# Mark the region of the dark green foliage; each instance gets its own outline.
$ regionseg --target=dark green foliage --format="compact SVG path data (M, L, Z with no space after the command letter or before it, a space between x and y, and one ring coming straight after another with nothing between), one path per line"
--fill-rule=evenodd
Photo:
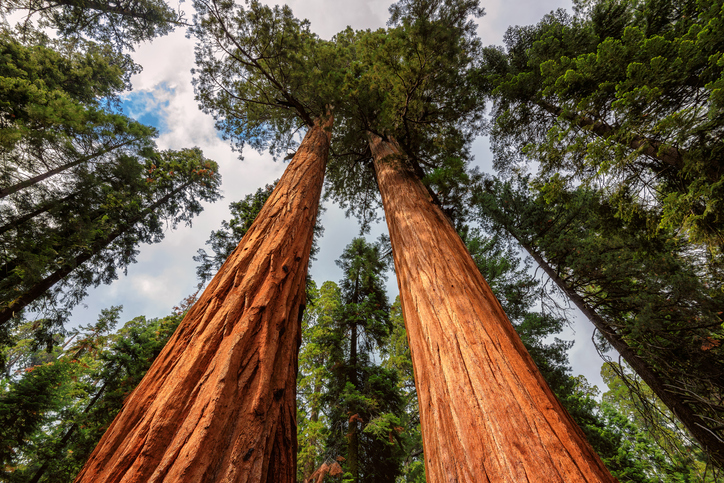
M462 206L460 186L466 184L465 169L471 158L468 146L483 127L483 108L470 67L476 60L480 50L480 42L475 33L475 25L471 18L478 17L483 13L477 1L401 1L392 6L389 28L375 31L342 31L333 40L348 64L339 92L344 96L335 105L335 115L340 125L333 138L333 156L328 169L328 195L365 223L375 218L374 210L380 206L367 144L369 132L397 141L415 173L430 186L432 194L450 216Z
M651 0L642 2L604 0L578 3L578 16L573 17L561 11L551 13L535 26L510 28L506 36L506 49L488 48L480 82L495 102L493 136L497 168L508 170L532 158L539 162L539 179L544 183L558 173L570 183L604 187L614 206L626 217L632 205L644 205L656 222L651 226L680 230L681 234L716 251L722 242L722 173L720 160L722 152L722 109L719 101L724 70L721 60L724 44L724 25L721 21L724 6L720 0L690 1Z
M142 316L127 323L116 333L111 333L118 318L120 306L104 311L97 324L81 328L65 341L62 349L56 349L50 356L51 360L41 365L14 364L13 371L16 375L3 379L3 391L0 395L0 406L8 436L3 441L3 482L71 482L122 406L124 400L137 385L182 319L184 311L193 301L191 297L176 313L165 318L148 320ZM25 339L9 351L19 355L32 350L32 341ZM36 419L32 422L25 418L29 413Z
M2 438L0 445L0 459L7 464L23 449L28 436L39 429L44 421L47 412L56 408L58 404L58 395L52 390L62 383L67 376L68 369L67 364L50 362L44 365L27 368L27 374L17 383L12 385L9 391L5 392L0 399L0 423L3 427Z
M720 314L722 305L721 279L702 258L702 254L662 229L656 236L647 235L641 228L651 222L644 210L638 211L630 221L617 216L617 210L597 192L583 188L573 191L551 191L551 184L537 194L529 192L526 180L504 183L490 178L475 197L482 217L491 229L515 238L522 246L553 269L560 281L562 291L571 290L600 318L606 332L618 338L637 355L662 383L657 391L665 390L692 410L698 423L717 433L722 414L719 400L724 382L721 341L723 337ZM691 431L695 430L690 421L685 422Z
M337 64L332 55L324 49L327 44L310 32L308 22L296 19L288 6L271 8L253 0L244 6L213 0L194 0L195 10L193 32L197 39L195 76L194 81L196 97L204 111L213 115L217 122L217 127L238 150L248 145L257 150L268 149L276 157L296 149L294 135L305 126L311 126L314 120L327 113L327 104L335 99L324 94L332 93L332 86L325 86L325 79Z
M202 210L201 200L212 201L218 198L219 177L215 163L204 158L198 148L178 151L149 152L144 159L122 156L114 166L113 176L103 184L97 181L76 197L46 212L39 218L20 225L2 235L3 263L0 284L0 321L5 322L19 315L28 304L33 310L45 315L47 325L61 327L68 311L84 297L88 287L111 282L117 277L117 273L135 260L138 243L159 242L166 224L174 227L181 222L187 223Z
M367 141L369 132L396 138L412 161L417 175L435 185L444 204L459 207L461 193L455 190L466 181L462 169L470 159L469 144L482 127L483 110L470 69L481 47L469 16L483 14L476 1L404 2L394 7L390 28L373 31L354 31L350 28L339 33L330 41L323 41L310 32L308 24L295 18L288 7L269 8L253 0L243 7L213 0L199 0L195 4L198 13L195 19L194 33L199 39L195 77L196 95L204 110L215 116L218 127L238 149L246 145L256 149L268 149L276 157L296 150L295 134L333 106L334 121L331 157L327 169L327 195L361 220L364 229L375 217L379 202Z

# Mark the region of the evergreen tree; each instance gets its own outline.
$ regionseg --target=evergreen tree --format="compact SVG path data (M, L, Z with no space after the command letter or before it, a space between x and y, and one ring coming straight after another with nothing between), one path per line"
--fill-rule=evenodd
M325 463L331 468L336 462L351 481L394 481L400 471L402 451L400 445L402 398L397 388L397 371L383 368L374 362L374 355L381 349L390 329L389 310L384 284L387 262L382 258L380 245L367 243L363 238L356 238L346 248L337 262L345 276L338 286L329 281L324 284L312 306L311 316L308 320L300 360L300 388L307 391L301 400L300 434L308 447L301 446L300 459L305 464L299 467L303 477L309 478L315 469L320 474ZM326 435L326 442L323 451L320 443Z
M281 481L291 481L296 477L295 384L301 319L305 297L304 285L329 142L329 123L312 127L255 222L182 322L138 387L127 400L78 476L78 481L118 481L127 476L140 479L161 475L171 478L203 479L208 473L233 480L238 474L253 480L265 480L272 475Z
M418 383L423 435L425 439L427 478L433 481L454 478L471 481L484 475L492 479L537 479L536 473L560 470L566 477L610 481L610 475L546 386L444 213L433 201L440 198L420 180L438 170L449 173L439 177L449 188L463 187L469 144L481 126L482 112L471 68L480 48L471 17L483 13L476 2L454 1L442 2L404 1L392 7L391 28L385 31L355 33L348 29L334 38L338 45L345 43L354 67L343 86L345 95L335 110L340 127L332 147L341 155L331 160L329 177L330 196L344 203L363 219L375 202L373 179L379 188L390 233L401 297ZM510 426L533 428L525 422L535 420L537 410L549 415L551 406L556 417L547 427L552 437L526 437L523 431L511 431ZM545 458L558 451L544 446L543 441L579 448L575 452L561 451L576 462ZM453 207L462 202L463 191L444 190ZM501 383L500 371L508 371L521 389ZM507 340L506 345L483 349L485 340ZM494 461L483 456L492 445L501 448ZM523 456L510 463L505 459L525 446ZM490 427L485 421L507 421L506 427ZM530 394L530 403L521 403L520 394ZM466 320L487 320L485 324L467 324ZM475 390L486 386L486 396Z
M625 417L612 406L602 407L597 401L597 389L589 387L584 378L571 376L567 353L571 345L556 338L551 342L551 338L562 330L566 320L548 311L533 310L545 295L542 284L531 275L529 263L522 264L513 246L497 236L487 237L477 230L471 230L467 245L480 270L505 309L522 341L549 385L566 409L585 433L587 438L613 475L620 481L654 483L650 466L641 463L638 451L656 447L649 441L646 446L636 448L628 446L623 451L624 437L645 440L640 428L624 424ZM406 457L403 481L424 481L422 442L419 431L419 411L412 373L412 364L406 333L397 301L392 334L388 342L383 348L384 366L398 371L401 388L408 402L403 420ZM661 456L653 451L649 458L661 462ZM668 473L674 472L667 467Z
M171 477L235 479L237 474L249 479L291 481L296 477L295 390L301 316L305 299L304 285L329 146L332 118L325 102L309 103L317 73L310 57L322 47L305 24L294 18L288 8L270 8L253 1L244 8L228 2L194 1L197 12L191 32L198 37L195 88L203 109L216 117L218 126L238 148L247 143L257 149L269 148L275 154L297 146L292 137L300 128L308 130L279 183L236 250L228 258L191 311L108 430L78 477L78 481L116 481L124 478L149 479L159 475ZM205 381L201 392L195 389L200 381Z
M177 151L149 152L144 160L122 155L115 166L114 178L103 184L95 184L76 199L66 201L36 220L30 220L1 235L4 248L0 293L0 323L5 323L21 314L22 309L28 306L45 316L46 322L61 328L68 311L84 297L88 287L114 281L118 269L123 269L135 260L138 243L158 242L163 236L164 223L175 227L179 222L188 222L202 210L200 201L212 201L218 198L219 177L216 164L204 158L199 149Z
M340 282L341 305L335 321L335 329L330 335L330 358L328 363L333 376L328 385L326 397L330 410L329 416L331 428L327 446L346 458L343 468L350 472L354 482L394 481L399 471L399 446L394 437L399 430L401 398L396 391L396 374L372 363L373 352L378 351L390 328L389 307L384 285L387 264L382 257L380 245L369 244L362 238L355 238L345 249L337 262L345 276Z
M506 48L488 48L480 81L495 101L493 136L498 166L507 169L529 158L539 162L539 178L544 182L557 173L572 184L581 183L604 187L624 217L640 203L657 217L657 225L679 231L694 242L705 244L717 252L722 242L722 172L720 167L722 119L721 88L724 71L721 60L724 32L720 20L724 6L721 1L661 1L602 0L577 2L576 17L559 10L548 15L536 26L510 28L506 34Z
M330 349L329 345L330 335L334 329L336 317L340 310L341 298L339 286L333 282L327 281L318 289L312 280L308 285L309 300L302 322L302 341L300 349L297 394L297 434L299 442L297 457L297 480L306 481L321 468L328 470L336 463L341 472L341 465L326 450L325 444L329 433L329 420L323 400L330 375L329 371Z
M721 448L716 435L721 417L717 402L721 391L721 323L719 314L721 305L720 278L699 262L699 254L672 234L661 231L654 238L641 231L649 221L646 217L629 221L617 217L615 208L597 192L582 187L572 192L557 191L556 200L567 199L566 205L547 203L547 190L531 194L525 178L516 183L488 180L476 197L481 215L492 229L516 239L567 297L591 320L607 343L615 348L689 430L715 461L721 461Z

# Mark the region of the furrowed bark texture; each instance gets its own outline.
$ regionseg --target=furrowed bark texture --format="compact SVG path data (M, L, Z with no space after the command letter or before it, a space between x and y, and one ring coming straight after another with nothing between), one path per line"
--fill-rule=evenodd
M319 124L309 131L274 191L248 232L185 318L101 440L76 480L80 483L103 482L294 482L296 477L296 409L295 398L298 348L301 340L300 322L305 296L305 279L331 135ZM331 117L325 127L331 126Z
M406 166L395 143L370 134L370 144L390 235L404 318L410 345L420 410L427 482L534 482L615 482L578 427L549 389L455 230L438 207L432 203L424 185Z

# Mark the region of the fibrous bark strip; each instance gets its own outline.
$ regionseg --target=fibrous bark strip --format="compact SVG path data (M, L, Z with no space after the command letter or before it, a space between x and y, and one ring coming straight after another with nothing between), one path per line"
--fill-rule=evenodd
M300 340L300 315L305 297L305 280L330 140L331 117L324 123L318 123L308 132L277 186L250 229L192 308L139 385L130 396L76 479L77 483L106 482L294 482L296 477L296 406L295 402L297 359Z
M480 273L462 241L440 209L432 203L425 187L408 167L396 143L370 134L370 144L390 235L404 318L411 350L421 418L427 480L432 483L453 482L615 482L578 427L547 386L499 303Z

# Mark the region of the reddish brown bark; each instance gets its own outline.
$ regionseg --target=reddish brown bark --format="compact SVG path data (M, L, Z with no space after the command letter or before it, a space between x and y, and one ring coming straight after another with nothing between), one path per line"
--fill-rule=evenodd
M432 203L424 186L405 164L395 143L370 134L370 144L390 235L403 312L410 345L420 408L427 482L615 482L578 427L549 389L455 230L438 207Z
M318 124L309 131L271 196L248 232L185 318L101 440L75 482L294 482L296 477L296 410L295 397L298 347L300 343L300 318L305 295L305 279L329 146L330 133Z

